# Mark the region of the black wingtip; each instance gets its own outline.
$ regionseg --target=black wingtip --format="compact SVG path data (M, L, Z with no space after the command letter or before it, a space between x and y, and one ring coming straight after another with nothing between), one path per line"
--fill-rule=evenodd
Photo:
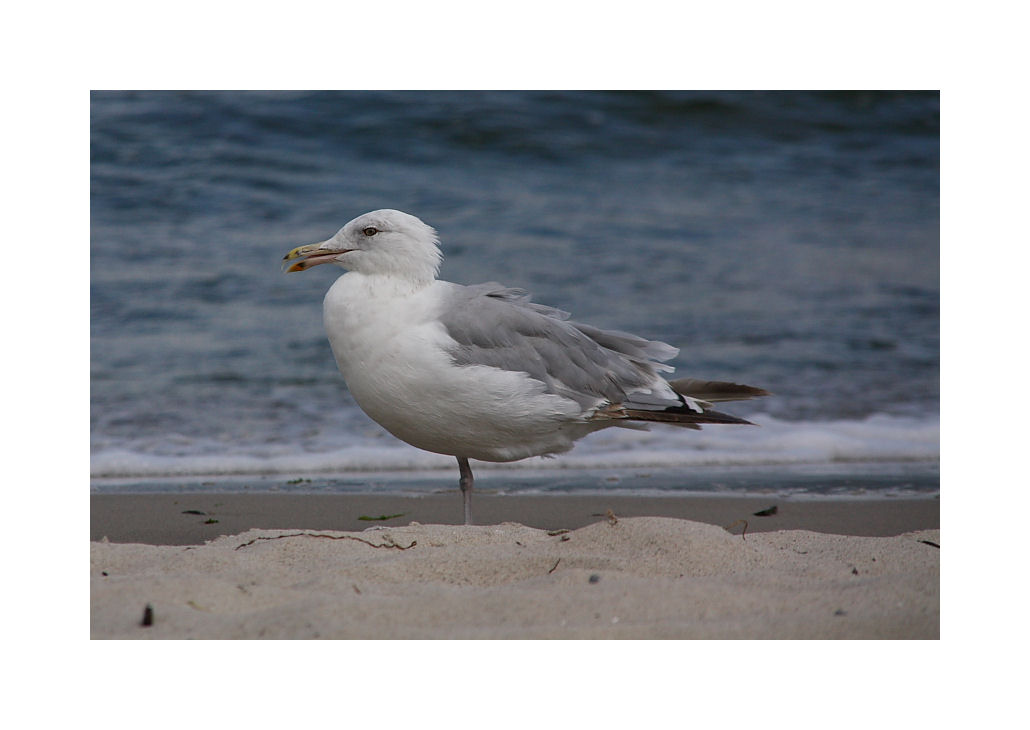
M701 413L687 406L679 406L660 410L626 409L625 416L632 420L698 427L702 424L750 425L758 425L748 420L714 410L707 410Z

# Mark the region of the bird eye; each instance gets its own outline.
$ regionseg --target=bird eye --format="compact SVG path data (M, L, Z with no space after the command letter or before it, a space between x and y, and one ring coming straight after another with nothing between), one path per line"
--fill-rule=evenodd
M363 229L363 235L370 237L375 235L379 232L377 228L370 226Z

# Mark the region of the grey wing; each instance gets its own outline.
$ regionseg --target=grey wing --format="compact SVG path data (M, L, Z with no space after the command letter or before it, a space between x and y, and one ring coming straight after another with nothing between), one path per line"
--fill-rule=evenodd
M568 313L531 302L524 291L491 284L454 288L441 315L442 323L455 344L451 354L457 365L483 365L527 374L543 383L549 392L573 399L586 410L606 403L615 405L633 403L645 408L663 408L683 401L668 388L658 372L673 370L660 362L675 356L679 350L664 343L651 341L627 333L603 330L567 320Z

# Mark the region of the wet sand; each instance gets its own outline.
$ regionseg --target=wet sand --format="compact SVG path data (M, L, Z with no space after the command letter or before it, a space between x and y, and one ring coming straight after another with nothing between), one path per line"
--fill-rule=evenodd
M402 526L414 521L424 524L458 524L462 519L461 502L457 492L411 497L399 496L253 493L91 494L91 539L163 545L197 545L222 535L241 533L251 528L361 531L373 525ZM653 497L606 496L506 496L475 494L473 522L484 525L514 522L541 529L575 529L602 520L610 509L619 517L652 516L677 518L727 527L739 534L745 527L737 520L747 520L747 531L800 530L855 536L894 536L909 531L940 528L940 512L938 499L839 499L786 501L772 496L766 498L693 496ZM753 514L776 506L775 514L763 516ZM391 520L362 520L394 515Z

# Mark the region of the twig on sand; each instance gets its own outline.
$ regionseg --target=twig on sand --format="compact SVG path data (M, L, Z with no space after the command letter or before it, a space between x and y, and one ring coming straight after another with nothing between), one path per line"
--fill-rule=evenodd
M552 567L548 572L548 574L550 574L554 572L558 566L560 562L561 558L559 557L556 561L554 565Z
M744 519L738 519L725 528L728 532L729 531L738 524L743 523L743 529L741 534L742 540L746 540L745 534L748 528L748 521Z
M377 544L361 538L349 535L332 535L317 533L306 533L302 532L269 536L260 536L238 546L233 550L237 550L263 540L273 540L294 537L305 537L322 538L334 540L352 540L360 542L374 548L392 548L402 550L407 550L417 545L417 541L412 541L410 545L406 546L400 545L393 542L392 538L387 537L388 542Z

